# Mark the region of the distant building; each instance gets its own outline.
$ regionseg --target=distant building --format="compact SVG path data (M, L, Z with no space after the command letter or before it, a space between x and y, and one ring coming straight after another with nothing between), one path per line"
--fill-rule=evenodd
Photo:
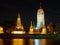
M21 22L20 13L18 13L18 16L16 25L14 29L11 33L14 34L25 34L24 28Z
M34 34L47 34L47 32L45 24L44 13L43 9L40 4L40 7L37 11L37 24L35 29L34 27ZM34 39L34 45L46 45L46 39Z
M43 9L40 5L40 7L37 11L37 22L36 29L38 29L42 28L43 25L45 25L44 13Z
M35 28L34 27L34 31L38 34L43 34L43 31L45 35L47 30L46 29L45 23L44 12L43 8L42 8L40 4L40 7L37 11L37 24Z
M24 28L21 22L20 13L18 13L17 21L16 25L16 29L19 29L24 30Z
M32 21L31 21L29 30L29 34L34 34L34 29L33 28Z

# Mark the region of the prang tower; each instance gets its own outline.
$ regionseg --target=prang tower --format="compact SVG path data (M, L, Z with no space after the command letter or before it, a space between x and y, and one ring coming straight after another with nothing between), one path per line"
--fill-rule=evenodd
M18 13L17 21L16 25L16 29L19 29L24 30L23 26L21 22L20 13Z
M34 29L33 30L32 20L30 23L29 34L33 34L35 32L33 31Z
M42 28L43 25L45 25L44 15L44 11L40 3L40 7L37 11L37 24L36 29L38 29Z

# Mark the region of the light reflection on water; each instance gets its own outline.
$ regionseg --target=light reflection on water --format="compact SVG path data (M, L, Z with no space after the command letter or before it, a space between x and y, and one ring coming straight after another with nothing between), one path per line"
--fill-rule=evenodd
M29 39L29 45L34 45L34 39Z
M47 44L46 39L41 39L41 44L43 45L47 45L46 42Z
M52 45L52 43L51 39L0 39L0 45L48 45ZM47 42L47 40L48 40L48 41ZM27 43L28 44L26 44L26 43Z
M24 39L12 39L12 45L24 45Z
M41 42L42 44L41 40L42 39L34 39L34 45L42 45Z
M3 40L4 39L0 39L0 45L4 45Z

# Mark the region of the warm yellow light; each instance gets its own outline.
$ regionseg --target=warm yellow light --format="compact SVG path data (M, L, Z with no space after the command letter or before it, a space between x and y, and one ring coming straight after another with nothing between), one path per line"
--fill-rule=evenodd
M0 34L5 33L3 31L3 27L0 27Z
M29 31L29 34L33 34L33 32L34 34L33 29L29 29L33 31Z
M12 39L12 45L24 45L25 41L24 43L24 39Z
M20 14L18 13L17 21L16 26L17 29L21 29L24 30L24 28L21 22Z
M21 26L16 26L17 29L21 29L23 30L25 29Z
M47 27L43 26L41 34L46 34L47 33L46 28Z
M31 22L29 32L29 34L33 34L34 32L33 31L32 20Z
M20 16L19 18L16 19L20 20Z
M44 27L42 34L46 33L45 32L45 29Z
M47 45L47 40L45 39L41 39L42 45Z
M18 29L21 27L16 27Z
M10 33L15 34L25 34L25 32L23 31L13 31Z

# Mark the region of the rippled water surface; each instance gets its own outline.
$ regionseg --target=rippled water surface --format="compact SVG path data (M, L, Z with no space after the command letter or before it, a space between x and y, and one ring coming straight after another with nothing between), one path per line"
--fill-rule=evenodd
M0 39L0 45L58 45L59 44L60 40L47 39Z

